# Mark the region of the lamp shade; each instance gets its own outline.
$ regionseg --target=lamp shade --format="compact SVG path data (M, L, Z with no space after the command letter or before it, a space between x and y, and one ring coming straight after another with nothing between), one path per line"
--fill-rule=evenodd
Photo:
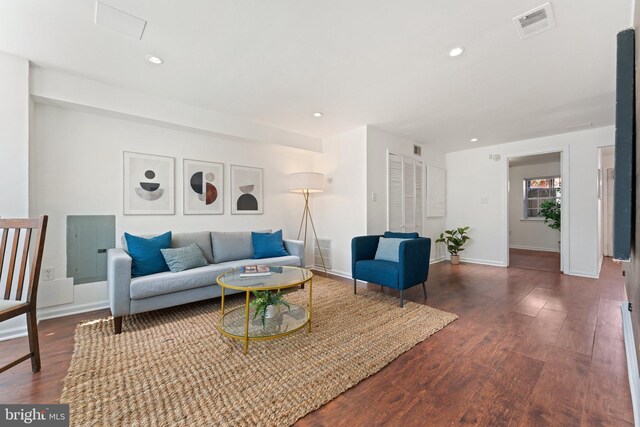
M305 192L313 193L322 192L324 189L324 175L320 173L308 172L301 172L299 173L289 174L289 190L292 192L296 192L300 193Z

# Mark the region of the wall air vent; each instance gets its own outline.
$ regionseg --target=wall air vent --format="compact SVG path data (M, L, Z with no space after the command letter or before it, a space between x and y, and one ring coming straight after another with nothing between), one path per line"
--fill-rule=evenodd
M522 40L551 29L556 25L552 7L550 3L546 3L538 7L515 17L513 19L517 31Z

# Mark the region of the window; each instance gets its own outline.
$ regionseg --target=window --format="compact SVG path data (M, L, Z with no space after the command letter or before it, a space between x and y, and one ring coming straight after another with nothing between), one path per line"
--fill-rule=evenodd
M523 208L523 218L536 218L540 216L540 208L541 204L548 200L555 200L560 201L561 197L561 177L544 177L542 178L527 178L523 180L524 193Z

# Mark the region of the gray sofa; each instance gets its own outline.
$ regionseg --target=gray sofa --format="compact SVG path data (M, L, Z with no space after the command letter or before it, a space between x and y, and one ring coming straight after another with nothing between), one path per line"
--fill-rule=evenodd
M115 334L120 333L122 328L122 316L140 313L221 296L221 289L216 283L216 277L224 272L247 265L262 264L277 266L305 266L303 241L284 240L285 249L289 255L275 258L252 259L253 251L251 232L204 232L178 233L172 234L172 247L184 247L193 243L198 244L209 265L180 272L164 272L135 278L131 277L132 258L127 253L126 242L123 238L123 248L109 249L108 254L107 278L110 306L114 321ZM226 290L224 294L231 294L239 291Z

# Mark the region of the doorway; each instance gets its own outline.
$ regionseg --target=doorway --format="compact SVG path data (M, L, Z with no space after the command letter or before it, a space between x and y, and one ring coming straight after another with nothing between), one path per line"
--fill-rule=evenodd
M560 219L562 196L562 161L560 152L548 153L509 158L508 197L508 221L509 267L554 272L561 272L561 223Z
M604 257L611 257L613 254L613 198L615 178L615 165L614 146L599 147L598 154L598 191L599 217L598 215L600 256Z

